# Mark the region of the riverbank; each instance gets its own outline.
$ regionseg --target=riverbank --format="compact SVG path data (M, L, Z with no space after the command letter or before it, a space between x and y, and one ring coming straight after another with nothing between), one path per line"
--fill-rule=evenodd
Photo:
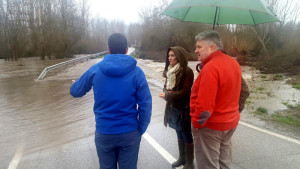
M297 126L300 121L300 113L299 109L300 99L300 91L291 85L285 83L292 78L283 75L273 74L261 74L260 71L248 66L242 66L242 73L249 87L250 95L247 100L245 108L241 115L241 120L248 123L285 135L298 139L300 139L300 131L299 133L300 126ZM156 62L149 60L137 59L137 63L144 71L148 81L157 86L162 87L164 83L164 78L161 76L164 68L164 62ZM48 76L43 80L60 79L77 79L91 66L102 60L103 59L93 59L86 62L80 63L67 68L63 71L52 76ZM198 74L195 69L197 61L190 61L189 65L194 71L195 79ZM157 95L152 97L158 97Z

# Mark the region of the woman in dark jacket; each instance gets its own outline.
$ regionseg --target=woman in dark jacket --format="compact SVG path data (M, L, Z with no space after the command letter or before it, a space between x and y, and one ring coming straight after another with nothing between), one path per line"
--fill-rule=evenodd
M187 57L189 54L184 48L177 46L168 49L165 68L163 75L166 79L164 87L164 92L159 94L160 97L166 100L166 104L164 120L164 124L166 127L168 123L170 128L175 128L178 139L179 155L178 160L172 164L172 167L176 167L184 165L184 169L194 168L194 162L193 164L194 155L194 151L193 140L191 132L191 119L189 115L190 110L189 105L191 90L192 85L194 80L194 76L193 72L191 68L187 66Z

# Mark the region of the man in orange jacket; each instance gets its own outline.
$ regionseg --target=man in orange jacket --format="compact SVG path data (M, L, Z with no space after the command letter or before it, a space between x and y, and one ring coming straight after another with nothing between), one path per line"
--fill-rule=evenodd
M232 156L231 153L231 138L238 124L240 118L239 109L239 100L241 88L241 69L237 61L233 58L221 52L223 45L222 41L218 33L214 31L207 31L199 34L195 37L196 41L196 48L195 52L198 56L198 60L202 62L203 66L192 88L190 104L190 113L192 120L192 128L195 150L196 160L198 168L230 168Z

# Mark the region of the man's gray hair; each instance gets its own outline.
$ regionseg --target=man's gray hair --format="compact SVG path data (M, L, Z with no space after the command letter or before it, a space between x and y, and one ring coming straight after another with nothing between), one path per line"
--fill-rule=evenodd
M208 45L210 45L215 44L218 51L219 50L223 50L223 43L218 32L214 31L206 31L202 32L195 36L195 40L197 41L201 41L202 40Z

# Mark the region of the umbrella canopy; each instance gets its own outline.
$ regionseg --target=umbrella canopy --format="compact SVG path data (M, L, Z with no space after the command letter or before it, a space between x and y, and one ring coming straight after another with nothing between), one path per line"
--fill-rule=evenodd
M263 23L272 22L277 22L279 21L274 13L264 0L173 0L169 6L163 11L162 15L167 15L178 19L182 21L198 22L212 24L240 24L255 25Z

